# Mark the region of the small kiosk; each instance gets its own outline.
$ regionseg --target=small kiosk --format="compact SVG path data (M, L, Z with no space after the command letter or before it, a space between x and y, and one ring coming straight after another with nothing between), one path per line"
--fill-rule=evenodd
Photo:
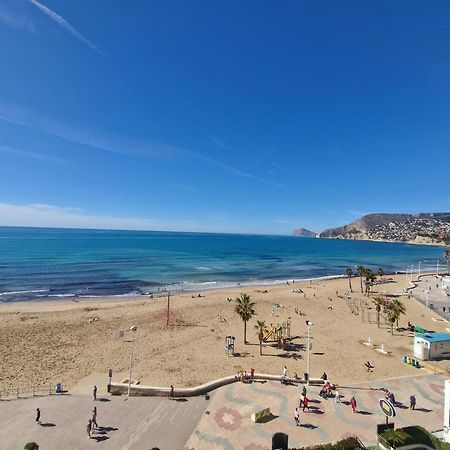
M445 358L450 358L450 333L423 333L421 334L416 334L414 340L414 357L423 360L429 360Z

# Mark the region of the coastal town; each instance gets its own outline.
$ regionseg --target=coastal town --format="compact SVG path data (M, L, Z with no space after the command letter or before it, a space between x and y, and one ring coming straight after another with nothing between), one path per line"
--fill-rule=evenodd
M378 240L401 241L409 242L420 239L445 242L450 242L450 223L439 219L428 219L415 218L405 221L395 221L377 226L367 231L368 239Z
M318 235L318 237L325 238L366 240L371 240L414 243L425 244L448 245L450 242L450 215L445 213L439 214L432 214L403 215L401 214L373 214L365 216L353 223L337 228L326 230Z

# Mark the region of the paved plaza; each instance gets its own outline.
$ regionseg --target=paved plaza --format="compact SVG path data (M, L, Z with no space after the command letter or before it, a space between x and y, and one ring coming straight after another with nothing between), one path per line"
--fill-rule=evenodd
M90 396L72 395L38 397L0 402L0 414L2 425L0 429L0 447L6 450L21 449L27 441L35 441L44 449L83 449L96 448L130 450L150 450L153 446L165 450L270 450L272 433L283 432L289 435L289 446L293 448L307 445L336 441L348 435L357 435L366 445L376 443L376 424L385 422L377 401L385 395L378 388L387 388L395 394L397 401L402 403L397 409L397 415L394 420L396 426L420 424L432 431L443 429L443 404L444 376L420 372L417 376L370 382L339 388L343 403L335 403L334 399L321 399L318 387L309 387L307 394L311 400L309 412L300 412L300 426L296 427L293 417L302 386L286 385L276 382L235 383L216 390L211 396L172 400L165 398L143 397L104 397L94 402ZM94 406L97 406L99 430L89 439L86 433L86 426ZM263 423L253 423L250 417L252 413L270 406L272 416ZM353 394L357 399L358 413L353 415L348 402ZM413 393L417 399L417 408L413 412L409 408L409 397ZM35 423L35 411L38 406L42 412L42 427Z
M396 427L416 424L420 424L432 431L442 429L443 423L444 377L436 375L421 375L414 377L405 377L378 382L371 382L340 389L340 395L344 396L342 404L335 403L333 399L323 399L318 395L319 387L309 387L307 395L311 400L311 412L300 412L300 427L295 426L294 417L294 410L298 403L301 388L274 382L243 384L234 384L218 390L209 408L209 414L204 415L187 444L184 450L269 450L271 446L271 436L277 432L283 432L289 435L289 447L293 448L328 442L333 442L350 435L357 435L365 445L376 443L376 423L385 423L385 418L381 412L378 402L384 395L383 391L372 389L383 387L392 391L396 397L396 401L403 403L397 409L397 415L394 420ZM271 407L272 417L264 423L252 423L250 416L253 412ZM352 395L357 399L358 413L353 414L348 403ZM415 393L417 400L417 408L413 411L409 409L409 396Z
M181 450L211 402L203 397L192 398L185 401L170 400L166 398L143 397L104 397L94 402L91 396L73 395L38 397L0 402L0 449L5 450L22 450L27 442L34 441L39 444L41 450L79 449L146 450L157 447L163 450ZM86 428L88 421L92 416L92 408L97 406L99 430L92 433L92 438L88 438ZM42 412L42 427L35 423L35 410L39 407Z
M438 314L446 320L450 320L450 296L447 295L441 287L441 280L434 275L423 275L415 283L417 286L411 290L412 295L419 301L426 306L434 310Z

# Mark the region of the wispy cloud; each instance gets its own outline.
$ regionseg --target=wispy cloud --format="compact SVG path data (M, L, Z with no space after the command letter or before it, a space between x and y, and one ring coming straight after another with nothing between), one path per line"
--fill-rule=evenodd
M93 50L102 55L105 56L104 52L100 49L93 43L80 33L74 26L69 23L62 17L43 4L35 0L29 0L29 2L37 8L66 31L81 42Z
M222 226L210 226L204 223L200 223L195 220L165 220L149 218L135 217L123 217L91 214L81 208L73 207L62 207L43 203L22 205L6 203L0 203L0 226L23 226L46 227L71 228L110 229L136 230L192 231L209 232L228 232L233 230L227 229Z
M195 151L181 147L163 143L142 141L131 138L116 135L101 133L94 130L68 125L39 114L11 105L0 104L0 120L12 124L24 127L69 141L114 153L146 157L148 156L169 159L186 159L197 160L220 168L235 175L282 188L287 188L280 183L254 175L231 165Z
M14 148L7 146L0 145L0 153L5 153L20 157L43 160L51 162L62 163L66 163L66 161L60 158L38 153L26 151Z
M231 146L227 144L224 140L214 136L209 136L209 139L217 146L224 149L231 150L232 148Z
M3 7L0 7L0 23L19 29L24 30L30 32L34 32L35 28L33 22L28 18L22 15L18 15L8 10Z

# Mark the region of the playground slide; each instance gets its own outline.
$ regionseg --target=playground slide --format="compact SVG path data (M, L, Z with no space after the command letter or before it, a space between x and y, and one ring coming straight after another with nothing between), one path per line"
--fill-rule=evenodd
M274 334L274 330L272 328L272 331L271 329L263 339L264 343L265 342L270 339L273 335Z

